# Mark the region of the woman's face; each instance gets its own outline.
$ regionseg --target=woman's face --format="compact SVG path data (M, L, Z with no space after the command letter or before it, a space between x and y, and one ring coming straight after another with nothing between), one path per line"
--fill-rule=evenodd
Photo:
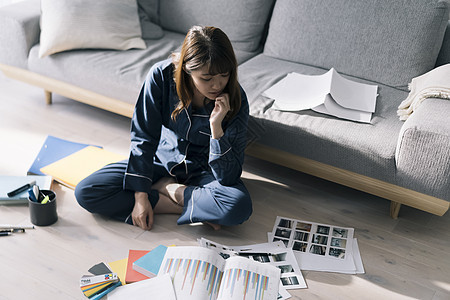
M221 94L222 94L224 90L227 85L230 75L229 73L219 74L213 75L209 74L209 66L203 66L203 67L193 71L191 71L191 77L195 87L200 94L209 99L214 100Z

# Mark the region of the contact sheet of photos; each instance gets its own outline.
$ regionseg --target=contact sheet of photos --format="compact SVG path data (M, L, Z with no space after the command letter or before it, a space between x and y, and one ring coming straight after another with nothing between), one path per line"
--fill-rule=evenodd
M287 247L300 252L309 253L313 255L317 255L339 259L344 259L348 248L351 252L351 242L353 239L353 235L354 229L350 228L337 227L332 225L327 225L306 221L277 217L277 219L272 233L273 235L273 241L282 241Z
M288 251L292 249L280 249L279 249L270 253L263 252L261 253L253 253L239 252L239 255L250 258L250 259L264 263L269 263L275 266L281 270L280 281L284 288L288 290L290 289L307 288L306 284L296 261L295 257L292 252L290 253Z

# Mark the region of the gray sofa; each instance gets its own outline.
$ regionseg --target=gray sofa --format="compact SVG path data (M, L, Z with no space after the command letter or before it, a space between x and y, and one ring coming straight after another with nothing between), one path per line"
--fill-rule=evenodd
M62 52L43 58L38 58L40 28L39 24L40 10L38 1L29 0L0 9L0 69L8 76L42 87L46 92L48 104L53 92L130 117L141 85L147 71L153 63L165 58L180 46L186 32L194 24L211 25L222 28L229 36L235 49L239 64L239 81L246 91L250 104L251 121L248 154L391 200L391 216L397 218L401 203L441 216L449 209L450 193L450 100L428 98L404 123L396 115L398 105L408 96L408 83L414 78L450 61L450 31L448 3L429 0L395 1L273 0L212 0L206 1L184 0L138 0L143 36L146 35L144 23L149 21L163 29L164 35L161 39L145 39L147 49L120 51L93 49ZM283 112L271 108L273 100L261 96L263 92L290 72L312 75L322 74L332 67L351 80L379 85L376 109L370 124L348 121L310 111Z

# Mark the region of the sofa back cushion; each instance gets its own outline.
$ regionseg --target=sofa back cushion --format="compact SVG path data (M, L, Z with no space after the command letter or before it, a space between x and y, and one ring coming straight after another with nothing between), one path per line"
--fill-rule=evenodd
M142 39L158 39L163 37L164 33L162 29L159 25L159 0L137 0L138 9L139 17L141 25L142 33Z
M405 89L412 78L431 70L434 66L442 41L449 14L446 3L435 0L417 0L403 1L381 0L377 1L369 0L284 0L276 2L270 24L264 51L266 55L286 60L328 69L333 67L339 72L399 88Z
M163 0L160 3L160 25L165 29L181 33L186 33L194 25L214 26L220 28L226 33L236 49L253 52L259 48L265 28L274 0L230 0L226 1L220 0L207 0L203 1L195 0L173 0L169 1Z
M39 57L41 58L56 53L69 50L80 49L112 49L117 50L140 49L145 49L146 45L142 38L141 24L139 20L138 11L136 0L104 0L100 1L74 0L41 0L40 39L40 44Z
M146 14L149 20L155 24L159 24L159 0L137 0L139 14L142 15Z

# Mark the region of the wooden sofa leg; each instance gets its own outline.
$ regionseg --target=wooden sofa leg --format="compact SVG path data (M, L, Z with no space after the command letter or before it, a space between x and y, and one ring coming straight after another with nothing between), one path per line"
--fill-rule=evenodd
M390 211L390 215L393 219L397 219L398 217L401 206L401 203L396 202L392 201L391 200Z
M45 90L44 93L45 91L46 104L48 105L52 104L52 92L50 91Z

